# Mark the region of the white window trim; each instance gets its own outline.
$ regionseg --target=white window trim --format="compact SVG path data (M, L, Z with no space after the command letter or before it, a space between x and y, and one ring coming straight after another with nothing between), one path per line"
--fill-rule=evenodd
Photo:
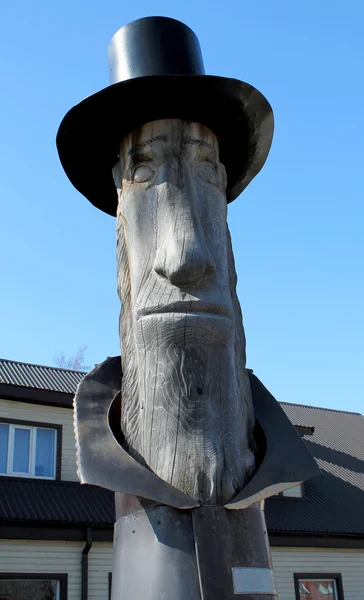
M37 426L7 423L1 423L9 426L8 441L7 464L6 473L1 473L0 476L15 477L20 477L33 479L56 480L57 451L58 430L48 426L43 427L36 425ZM35 475L36 434L37 429L47 429L54 432L54 451L53 476L45 476ZM12 470L14 454L14 445L15 429L24 429L30 431L29 454L28 461L28 473L14 471Z

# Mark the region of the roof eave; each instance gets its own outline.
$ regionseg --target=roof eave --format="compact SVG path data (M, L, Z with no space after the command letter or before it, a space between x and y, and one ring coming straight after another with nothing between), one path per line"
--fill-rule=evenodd
M73 393L58 392L42 389L37 389L28 387L12 385L3 383L0 383L0 398L14 401L61 407L66 408L72 408L74 395Z

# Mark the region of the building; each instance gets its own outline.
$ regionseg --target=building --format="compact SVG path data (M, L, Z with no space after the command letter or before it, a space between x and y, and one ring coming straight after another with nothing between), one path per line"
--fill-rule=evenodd
M108 600L110 592L114 512L113 493L103 489L78 483L73 431L72 401L76 388L83 376L81 372L4 360L0 360L0 600L24 600L29 597L39 600ZM360 414L282 403L282 407L303 438L322 469L322 475L266 501L266 515L279 600L362 600L364 596L364 418Z

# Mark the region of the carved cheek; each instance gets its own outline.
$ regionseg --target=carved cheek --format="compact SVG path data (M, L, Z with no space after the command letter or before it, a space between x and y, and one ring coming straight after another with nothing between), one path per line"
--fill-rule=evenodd
M227 282L227 247L226 224L226 200L224 195L216 188L210 186L210 190L205 187L210 185L205 183L204 195L203 212L201 215L201 225L203 229L205 239L216 266L217 277L216 281L225 285Z
M137 294L152 268L155 252L155 243L156 231L155 233L156 193L153 187L148 189L145 184L135 184L129 183L124 187L123 210L125 240L127 247L129 262L131 289Z

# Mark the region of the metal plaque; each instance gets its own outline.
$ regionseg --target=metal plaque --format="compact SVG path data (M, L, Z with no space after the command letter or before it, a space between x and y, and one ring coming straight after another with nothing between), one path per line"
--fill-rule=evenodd
M258 568L232 567L232 571L234 594L265 594L276 595L276 591L274 581L273 572L271 569L263 568Z

